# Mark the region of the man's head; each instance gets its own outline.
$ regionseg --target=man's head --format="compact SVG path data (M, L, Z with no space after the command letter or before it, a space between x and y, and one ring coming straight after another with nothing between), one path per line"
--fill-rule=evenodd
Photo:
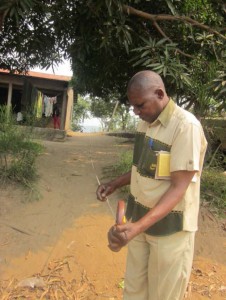
M127 95L130 103L134 109L134 113L140 117L143 120L150 123L154 122L162 111L168 102L169 98L166 93L164 84L161 78L157 73L150 71L141 71L134 75L131 79L128 84L127 91Z

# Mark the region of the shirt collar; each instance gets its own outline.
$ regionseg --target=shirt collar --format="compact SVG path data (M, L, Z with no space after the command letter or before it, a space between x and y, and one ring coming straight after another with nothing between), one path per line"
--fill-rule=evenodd
M174 111L176 105L172 99L170 98L169 102L167 104L164 109L160 114L157 119L157 121L158 119L165 128L169 122Z

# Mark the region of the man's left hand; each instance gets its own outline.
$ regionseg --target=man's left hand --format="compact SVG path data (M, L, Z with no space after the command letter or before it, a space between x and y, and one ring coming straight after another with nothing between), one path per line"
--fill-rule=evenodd
M113 251L116 252L120 251L123 246L127 245L130 240L140 233L137 227L137 224L135 223L127 223L123 225L115 225L111 227L108 233L108 239L109 243L108 247Z

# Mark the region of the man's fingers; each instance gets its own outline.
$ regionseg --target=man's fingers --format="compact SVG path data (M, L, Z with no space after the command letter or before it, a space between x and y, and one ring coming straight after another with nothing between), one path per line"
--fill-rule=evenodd
M105 201L107 200L107 196L113 193L115 189L115 186L114 185L110 183L105 183L107 184L102 184L98 187L96 192L97 198L97 199L101 201Z
M122 247L118 245L114 244L109 244L108 246L111 251L115 252L119 252L120 251Z
M128 230L128 226L127 225L129 224L120 224L122 225L117 224L115 231L119 233L123 232L127 230Z
M106 201L106 197L110 194L112 190L111 186L105 186L104 191L102 193L102 197L105 198Z
M120 243L121 242L121 238L120 240L119 238L114 236L114 235L109 234L109 240L113 242L111 243Z
M118 237L114 235L114 233L116 230L116 226L112 226L114 227L111 227L108 233L108 240L109 244L108 246L112 251L117 252L121 249L122 245L121 247L121 242L119 238Z
M97 198L102 201L105 201L106 199L106 192L107 188L103 185L100 185L97 190Z
M118 237L118 236L114 234L115 230L115 226L114 226L109 230L108 235L108 237L109 243L113 243L118 244L121 242L120 237Z
M108 233L108 240L110 245L114 244L118 246L116 247L121 247L125 246L128 242L127 234L126 231L118 232L117 227L118 226L112 226Z

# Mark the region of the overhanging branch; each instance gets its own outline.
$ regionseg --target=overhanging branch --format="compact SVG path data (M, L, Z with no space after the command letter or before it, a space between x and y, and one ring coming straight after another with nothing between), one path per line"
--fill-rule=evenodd
M140 10L138 10L132 7L127 5L123 5L123 10L129 15L133 15L152 21L153 23L159 21L180 21L187 24L198 27L202 29L212 33L220 37L225 40L226 40L226 36L222 35L219 31L212 29L212 28L193 19L185 16L176 16L165 14L160 14L156 15L147 13Z

